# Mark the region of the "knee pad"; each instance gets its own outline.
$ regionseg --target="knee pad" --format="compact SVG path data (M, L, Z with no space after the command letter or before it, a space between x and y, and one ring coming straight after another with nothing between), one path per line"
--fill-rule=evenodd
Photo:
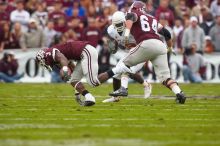
M172 84L177 84L178 86L178 83L174 80L170 78L167 78L166 80L162 82L163 85L170 89L172 88L170 88Z

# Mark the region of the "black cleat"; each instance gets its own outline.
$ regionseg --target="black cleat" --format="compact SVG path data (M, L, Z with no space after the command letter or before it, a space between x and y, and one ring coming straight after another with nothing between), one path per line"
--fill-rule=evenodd
M180 104L184 104L186 99L186 98L183 92L181 91L180 93L176 94L176 103Z
M108 94L111 96L115 96L113 97L122 96L128 96L128 92L126 88L122 87L117 90L111 93Z

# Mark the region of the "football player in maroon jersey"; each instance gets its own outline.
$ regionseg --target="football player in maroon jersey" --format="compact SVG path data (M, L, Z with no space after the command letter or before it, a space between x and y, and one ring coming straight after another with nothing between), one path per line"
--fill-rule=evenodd
M175 80L171 79L170 71L168 66L167 55L167 48L165 44L159 39L158 32L165 37L168 47L171 48L172 44L171 35L168 30L160 25L157 20L146 12L146 5L141 1L136 1L132 4L126 17L126 27L124 35L125 39L125 46L128 41L129 33L133 35L138 45L130 51L128 56L124 59L123 63L124 63L126 67L130 67L145 61L150 60L154 66L155 72L159 81L163 83L166 87L172 90L176 95L176 102L181 104L185 103L186 98ZM120 89L115 92L114 96L121 95Z
M110 70L99 75L98 74L98 54L96 49L92 46L87 43L89 42L75 41L70 41L65 43L56 45L51 47L52 48L46 48L39 50L36 56L36 62L43 66L49 70L52 70L53 66L57 66L61 68L61 74L62 78L66 81L70 80L71 84L76 90L79 94L83 95L86 99L82 101L78 95L76 99L81 105L86 106L90 106L95 104L95 98L86 90L84 86L80 81L84 75L86 78L88 83L92 86L97 86L113 76L114 75L120 72L123 72L122 69L125 69L124 72L130 72L129 68L123 66L124 64L119 65L111 70ZM72 60L76 61L76 65L71 62Z

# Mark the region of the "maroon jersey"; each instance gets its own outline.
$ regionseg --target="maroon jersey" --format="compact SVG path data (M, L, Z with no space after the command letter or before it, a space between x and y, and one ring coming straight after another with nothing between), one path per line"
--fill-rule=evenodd
M133 23L133 25L131 29L131 33L134 37L137 43L139 43L143 41L143 40L152 39L156 39L160 40L159 35L157 33L158 26L158 22L155 17L154 17L150 15L136 10L133 10L129 13L134 13L137 17L137 21Z
M56 50L63 54L68 60L81 60L81 55L83 50L88 43L89 42L75 41L70 41L62 44L60 44L56 45L51 47L46 50L46 54L45 61L47 65L48 65L52 66L57 63L55 61L54 63L54 58L53 58L55 54L55 52Z

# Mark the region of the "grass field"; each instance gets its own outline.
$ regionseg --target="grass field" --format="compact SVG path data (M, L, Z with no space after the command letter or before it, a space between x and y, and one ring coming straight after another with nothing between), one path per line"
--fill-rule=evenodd
M91 107L82 107L76 104L73 98L73 92L71 86L67 84L0 84L0 146L57 146L61 145L74 146L168 146L203 146L220 145L220 84L182 84L181 86L189 98L187 100L185 105L179 105L175 104L174 99L171 92L159 84L153 84L153 93L152 98L147 99L139 98L126 98L117 103L109 103L105 104L101 102L103 99L108 98L108 94L111 90L111 84L105 84L99 87L89 89L97 98L97 102L95 106ZM137 97L143 95L143 91L141 86L137 84L129 84L129 94L133 97Z

